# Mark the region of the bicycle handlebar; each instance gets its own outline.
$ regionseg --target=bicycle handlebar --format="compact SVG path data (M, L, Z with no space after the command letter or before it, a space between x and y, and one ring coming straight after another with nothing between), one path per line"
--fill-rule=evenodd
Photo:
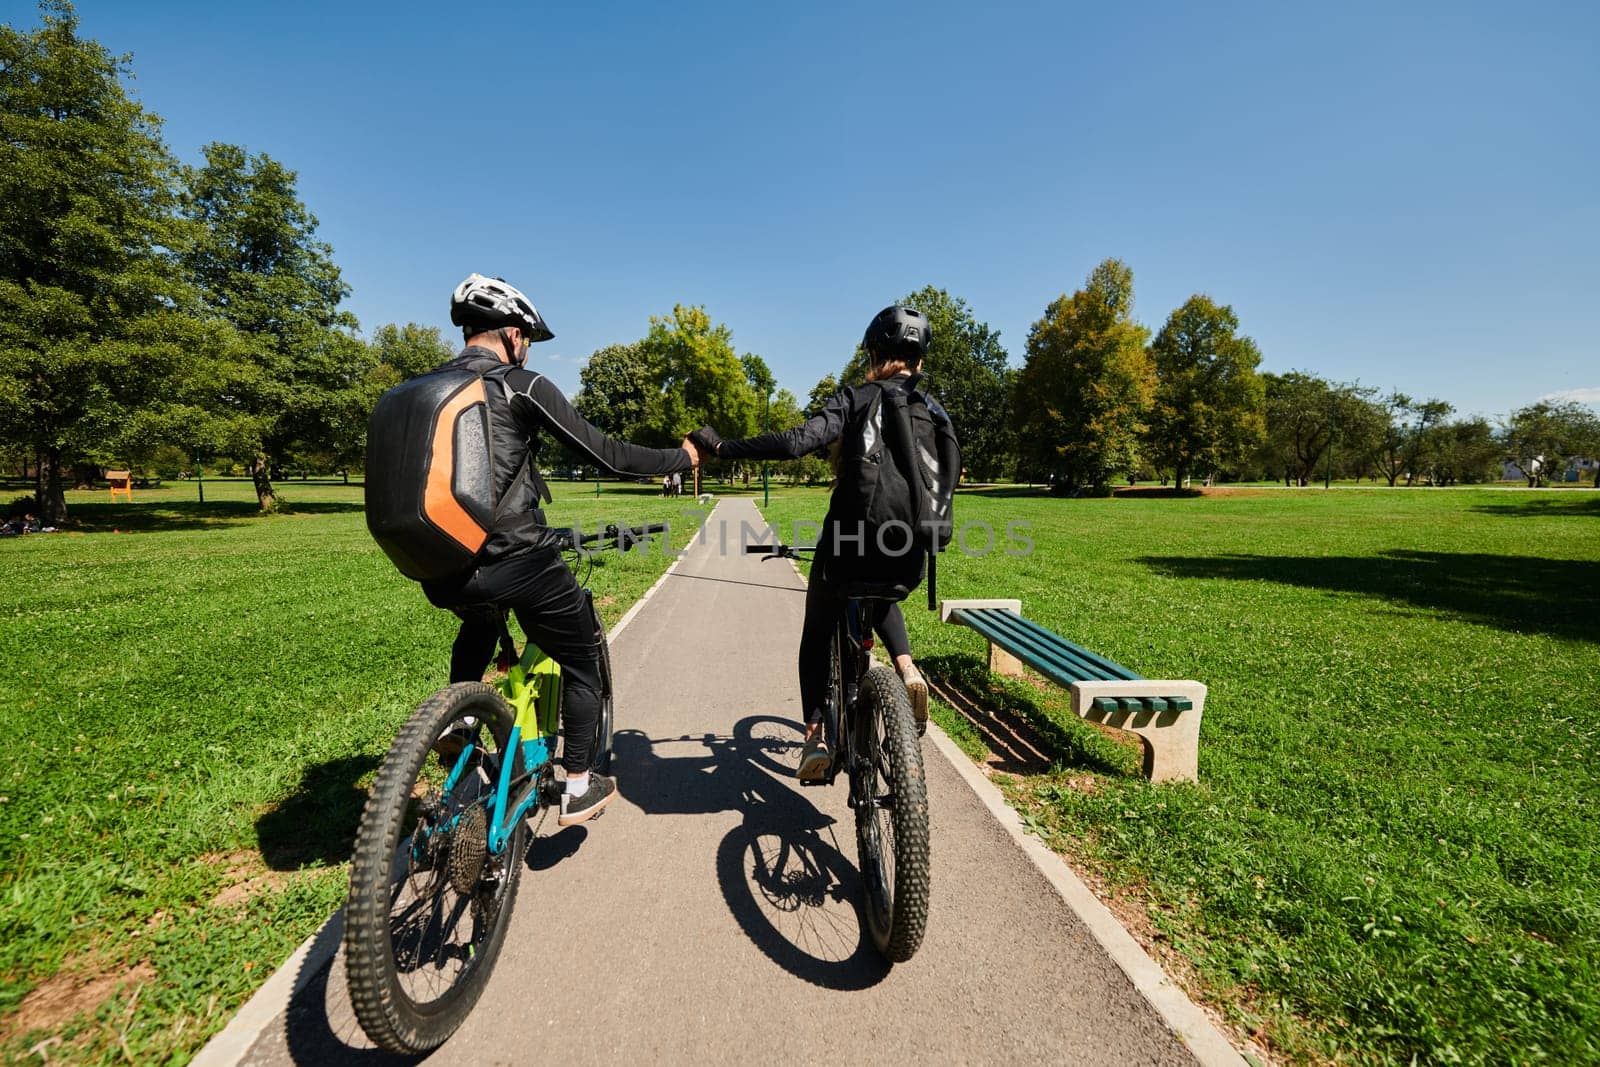
M613 524L608 524L603 531L579 535L576 529L560 530L560 547L564 550L571 550L592 544L598 541L613 541L625 550L633 545L644 541L652 534L669 532L669 523L652 523L623 529Z
M779 544L775 545L745 545L745 554L760 554L765 555L769 558L778 558L801 559L800 553L816 551L814 546L800 547Z

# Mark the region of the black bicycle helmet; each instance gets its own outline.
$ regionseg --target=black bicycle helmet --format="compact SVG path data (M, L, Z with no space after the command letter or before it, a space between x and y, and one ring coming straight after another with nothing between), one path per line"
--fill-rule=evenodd
M501 279L472 274L455 289L451 301L451 322L474 332L511 327L518 327L530 343L552 339L554 335L531 302L523 293Z
M928 350L931 338L930 322L923 313L906 306L897 305L884 308L870 322L860 344L871 362L876 364L895 359L901 359L913 366L921 362Z

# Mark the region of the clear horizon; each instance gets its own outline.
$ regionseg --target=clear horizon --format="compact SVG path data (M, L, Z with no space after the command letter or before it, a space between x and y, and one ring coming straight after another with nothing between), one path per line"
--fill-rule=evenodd
M1295 370L1453 403L1459 414L1497 418L1551 394L1600 403L1600 357L1590 320L1600 286L1597 104L1600 100L1600 10L1589 6L1358 8L1302 13L1250 5L1076 11L1053 5L884 9L611 6L539 12L479 7L471 19L400 6L277 4L273 10L84 0L80 32L132 60L134 95L163 119L166 142L187 163L211 140L237 143L291 167L343 274L365 334L389 321L445 327L449 290L470 270L502 275L529 292L557 333L532 362L570 392L593 349L638 338L676 303L701 304L802 399L821 375L838 372L876 309L928 283L964 298L1021 366L1028 326L1108 255L1134 268L1137 318L1154 331L1194 291L1232 305L1271 372ZM6 0L4 20L22 28L38 24L36 7Z

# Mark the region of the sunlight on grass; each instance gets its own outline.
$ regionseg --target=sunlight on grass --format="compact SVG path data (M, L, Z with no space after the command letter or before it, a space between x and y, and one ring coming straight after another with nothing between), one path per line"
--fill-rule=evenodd
M122 976L140 965L152 969L144 987L113 984L87 1014L53 1020L54 1058L92 1062L121 1061L120 1033L139 1062L194 1052L293 949L343 902L349 849L367 786L398 726L422 698L445 682L455 623L394 570L366 533L359 487L284 482L282 513L258 518L247 482L206 483L207 504L193 503L194 487L135 494L134 504L108 505L101 494L69 493L69 506L88 531L0 540L0 584L9 592L0 639L0 725L9 741L0 782L0 1051L9 1062L27 1058L28 1035L11 1031L24 997L53 974L70 988L74 974ZM674 544L685 545L694 528L680 513L692 500L662 500L654 489L609 484L598 499L591 484L558 484L550 520L584 525L675 520ZM671 562L662 552L637 552L600 558L589 579L607 625L612 625Z
M1063 692L1032 682L992 682L988 697L1046 725L1057 767L1020 782L1028 816L1055 846L1146 905L1151 930L1194 962L1207 1001L1293 1060L1573 1062L1600 1060L1600 773L1600 512L1592 497L1488 492L1271 492L1178 499L1057 500L1004 490L958 497L957 523L1029 521L1037 549L1027 558L945 556L939 570L941 598L1020 597L1027 616L1150 677L1195 678L1208 684L1198 786L1148 786L1132 751L1073 718ZM938 675L983 676L983 639L928 614L920 590L905 611L918 659ZM786 536L796 518L820 519L826 494L790 492L768 511Z

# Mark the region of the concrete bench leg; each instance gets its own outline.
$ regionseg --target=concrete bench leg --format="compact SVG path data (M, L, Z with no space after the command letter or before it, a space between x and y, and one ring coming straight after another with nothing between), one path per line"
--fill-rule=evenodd
M1024 676L1024 665L1019 659L996 644L990 642L989 649L988 668L992 673L1008 677L1019 678Z
M1128 682L1085 682L1072 684L1073 710L1081 718L1130 732L1139 737L1144 749L1143 771L1149 781L1196 781L1199 732L1206 691L1204 684L1192 681L1139 680ZM1093 705L1094 698L1104 696L1153 696L1188 696L1194 704L1191 710L1180 712L1097 711Z

